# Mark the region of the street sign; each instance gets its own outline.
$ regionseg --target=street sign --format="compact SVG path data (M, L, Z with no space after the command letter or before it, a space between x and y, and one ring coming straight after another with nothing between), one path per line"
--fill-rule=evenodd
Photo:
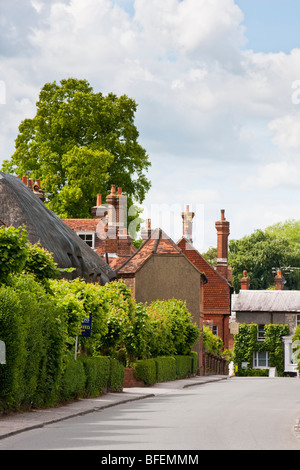
M86 337L90 337L91 335L92 317L92 315L90 315L89 318L83 320L81 327L81 336Z

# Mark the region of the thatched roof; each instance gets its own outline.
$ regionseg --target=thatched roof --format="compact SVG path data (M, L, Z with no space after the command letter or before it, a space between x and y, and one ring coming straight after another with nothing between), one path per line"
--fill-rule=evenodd
M36 243L40 240L41 245L53 254L54 261L62 268L74 267L77 270L65 276L70 278L81 277L87 281L100 282L102 285L116 278L115 272L82 240L54 213L47 208L44 204L19 178L0 172L0 225L12 226L17 227L24 226L28 234L28 240L32 243Z

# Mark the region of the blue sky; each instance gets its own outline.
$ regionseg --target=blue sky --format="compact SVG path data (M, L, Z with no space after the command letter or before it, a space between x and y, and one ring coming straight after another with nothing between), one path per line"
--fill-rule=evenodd
M71 77L87 79L95 91L128 95L136 100L138 107L136 118L141 143L146 149L152 165L149 175L153 185L143 204L144 218L151 217L153 227L161 226L176 242L181 236L181 213L187 203L196 212L194 223L194 242L200 252L216 244L215 222L223 208L231 228L231 238L239 238L253 231L287 219L299 219L300 209L299 185L300 175L300 35L299 30L300 0L21 0L0 0L0 162L12 155L20 121L34 115L39 92L44 83Z
M300 14L300 0L236 0L236 4L240 7L244 15L244 24L246 28L245 35L248 41L245 47L253 49L256 52L284 52L289 53L292 48L300 47L299 22Z

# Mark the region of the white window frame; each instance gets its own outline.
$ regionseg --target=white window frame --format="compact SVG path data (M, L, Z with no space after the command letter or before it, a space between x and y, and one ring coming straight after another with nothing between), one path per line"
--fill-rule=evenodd
M254 351L253 354L253 368L256 369L265 369L270 367L270 356L269 351L264 351L258 352L260 351ZM264 358L265 362L265 364L261 364L261 362ZM265 357L263 358L262 359L262 354Z
M86 242L88 246L90 246L93 250L95 247L95 232L91 231L76 231L76 233L82 240ZM85 237L87 235L92 236L92 240L88 240L92 242L92 246L91 246L88 244L86 239L81 237L83 236Z
M265 325L263 324L258 324L257 327L257 340L260 341L264 341L265 339L265 328L264 330Z
M213 325L212 328L212 333L217 336L218 336L218 326L217 325Z

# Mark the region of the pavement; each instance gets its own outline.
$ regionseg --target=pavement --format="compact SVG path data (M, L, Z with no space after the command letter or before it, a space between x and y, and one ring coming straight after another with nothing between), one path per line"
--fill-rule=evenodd
M140 387L124 388L122 392L116 393L107 393L95 398L81 399L68 404L46 409L39 409L26 412L14 412L0 416L0 439L2 439L24 431L42 427L45 425L68 419L77 416L82 415L124 403L156 396L169 393L192 386L199 385L221 380L228 379L230 375L213 375L209 376L198 376L167 382L157 383L151 386Z

